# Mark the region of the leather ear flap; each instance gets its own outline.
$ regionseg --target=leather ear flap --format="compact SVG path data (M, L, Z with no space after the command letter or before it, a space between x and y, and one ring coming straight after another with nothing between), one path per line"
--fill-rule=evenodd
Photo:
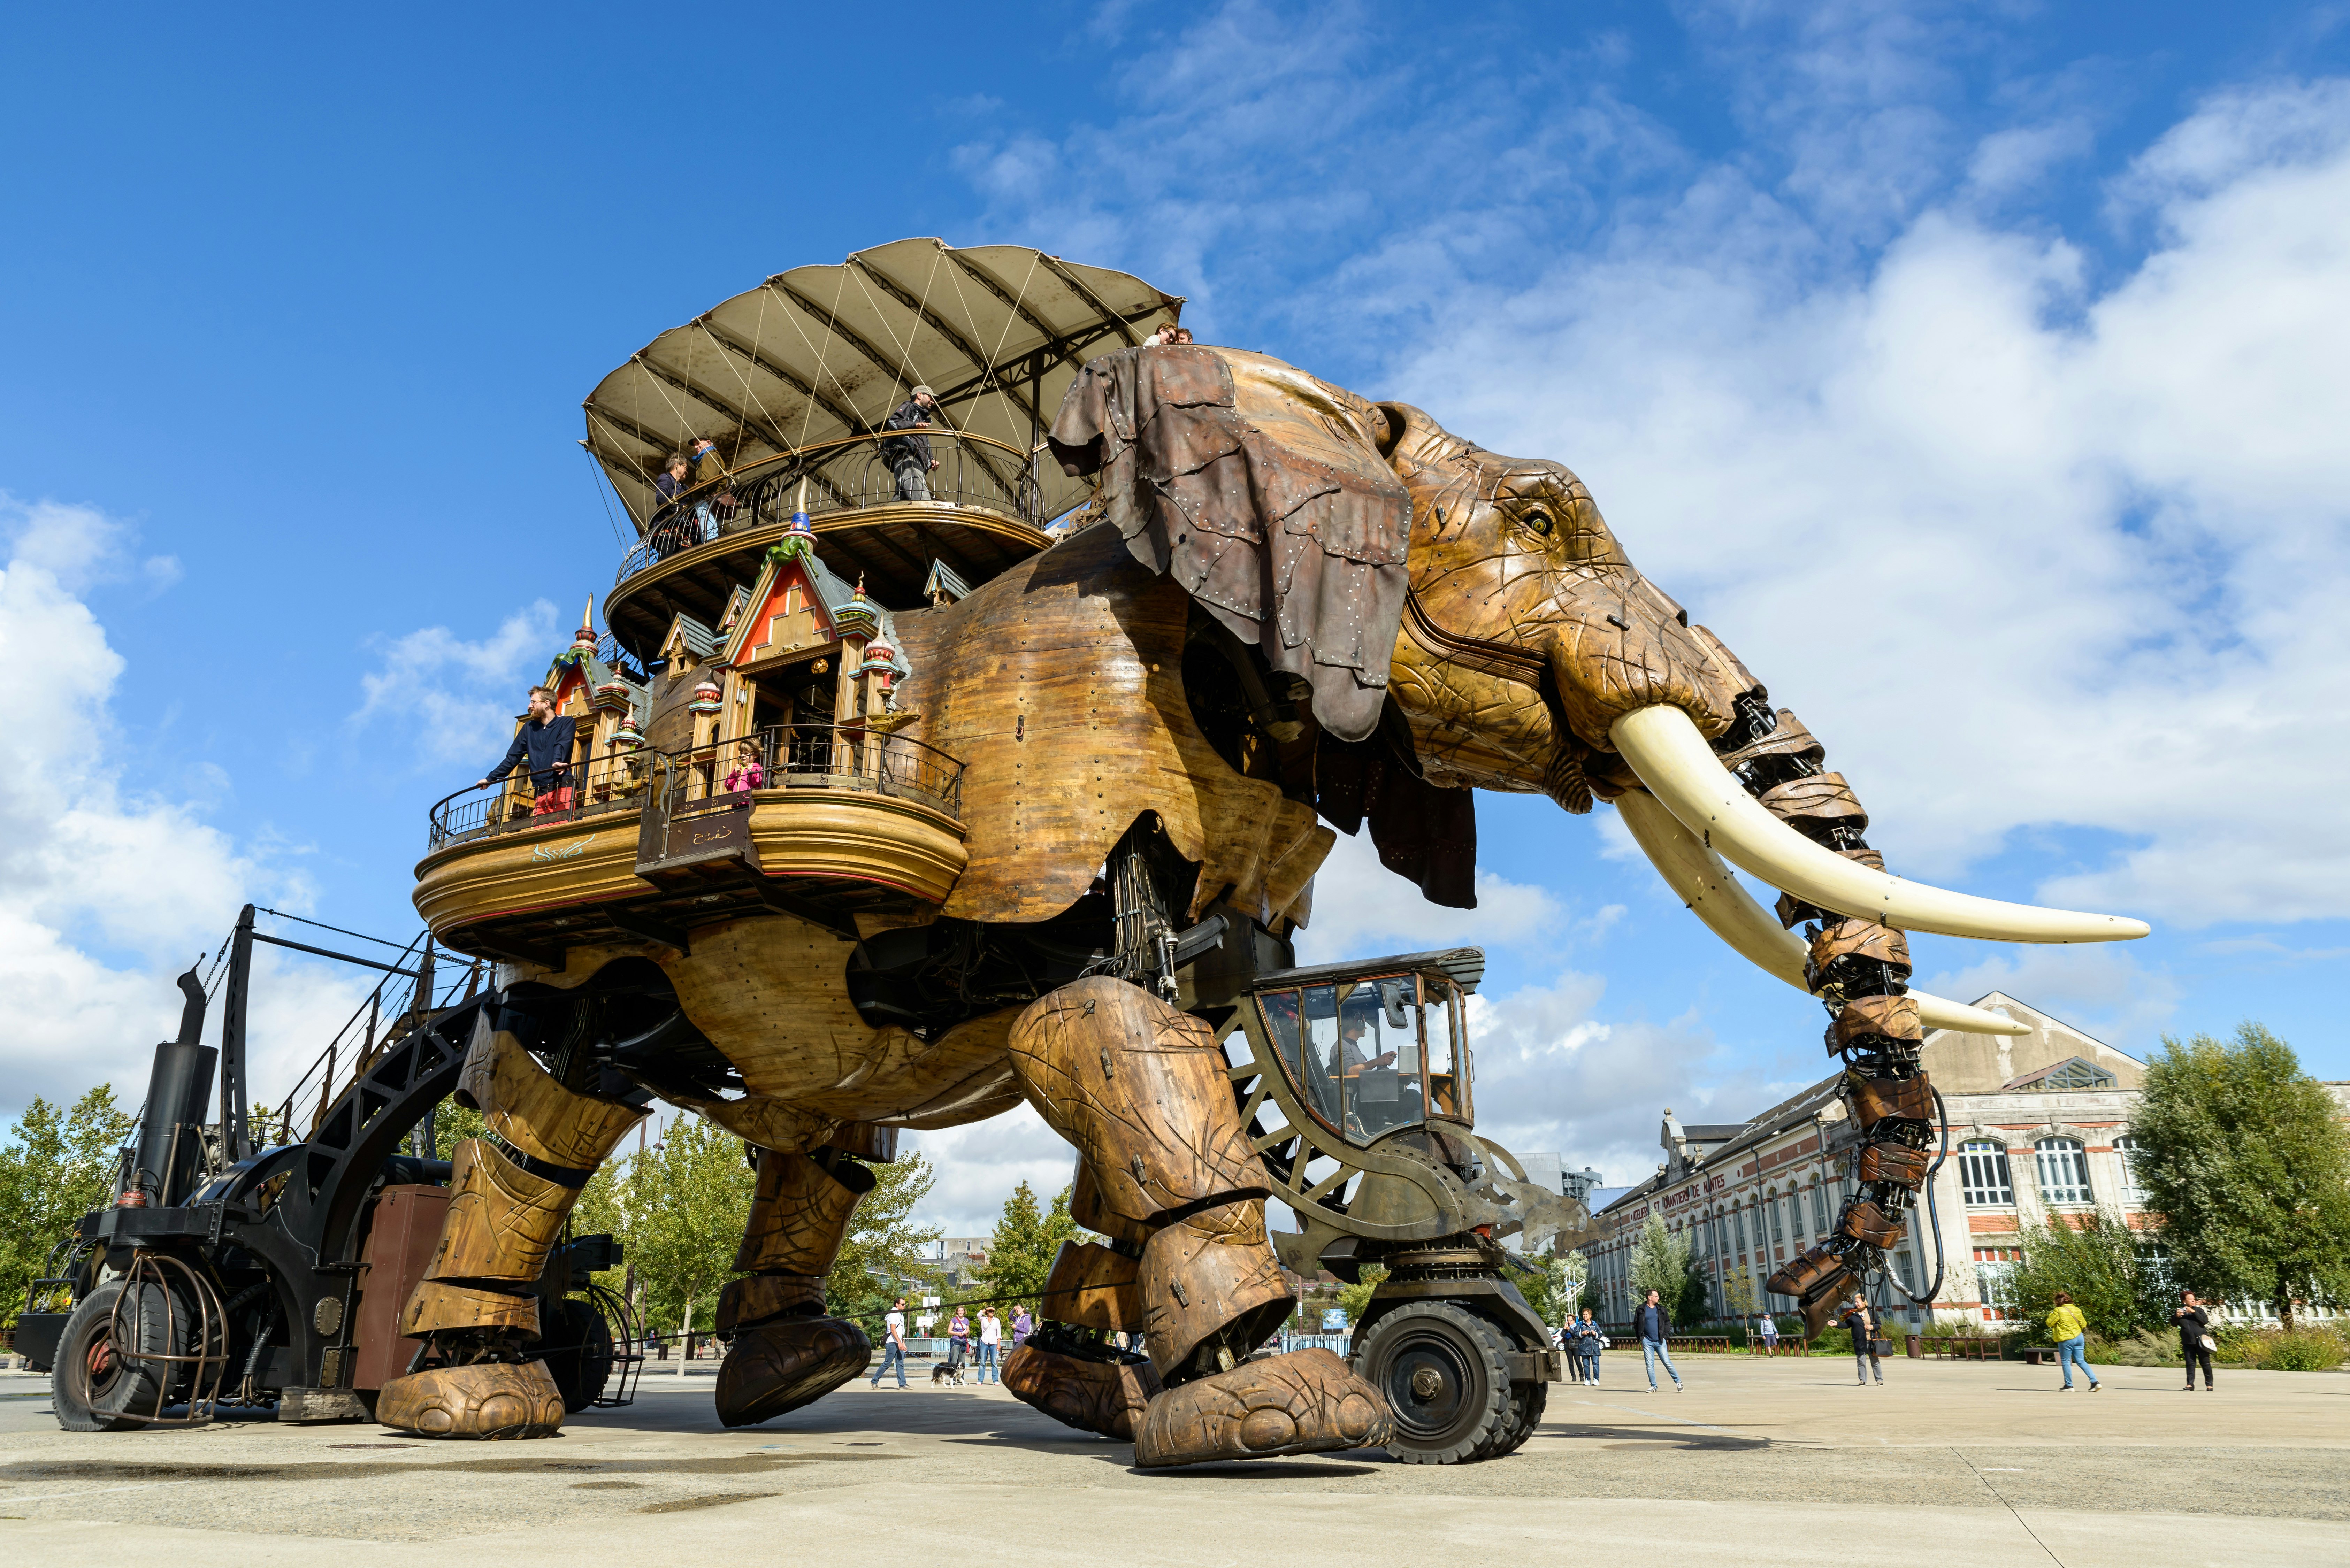
M1103 509L1139 563L1177 581L1242 641L1261 649L1271 666L1307 681L1317 722L1342 740L1362 740L1377 727L1409 582L1405 563L1411 522L1410 497L1378 450L1384 418L1368 403L1265 356L1192 346L1129 348L1092 360L1070 386L1049 435L1051 452L1071 476L1098 475Z

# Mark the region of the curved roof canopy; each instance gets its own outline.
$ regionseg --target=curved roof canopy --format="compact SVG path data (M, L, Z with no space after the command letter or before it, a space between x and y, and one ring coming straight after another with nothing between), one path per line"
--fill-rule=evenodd
M586 401L587 446L608 476L642 535L658 505L651 484L669 452L708 438L729 474L806 472L837 501L849 487L830 481L872 454L869 444L843 440L874 432L918 383L933 389L947 426L1003 443L972 450L1009 482L1020 461L1010 452L1037 453L1070 379L1089 358L1137 343L1179 314L1182 301L1127 273L1068 263L1029 247L1002 244L958 250L935 238L909 238L853 254L840 265L809 265L781 274L659 337L603 379ZM1066 478L1049 459L1036 466L1043 516L1051 517L1085 499L1090 482Z

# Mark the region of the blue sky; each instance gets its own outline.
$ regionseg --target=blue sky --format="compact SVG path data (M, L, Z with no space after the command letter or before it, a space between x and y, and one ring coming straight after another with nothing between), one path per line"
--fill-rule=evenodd
M2324 1077L2350 1077L2338 1004L2350 926L2350 837L2336 803L2350 665L2350 83L2340 10L2309 5L1593 5L897 8L887 22L712 5L670 30L622 8L479 10L40 13L13 22L19 58L107 66L19 73L0 109L0 197L17 220L0 255L0 643L13 680L0 854L0 1113L138 1066L176 1005L166 979L251 898L403 938L425 806L494 759L506 714L618 562L613 517L576 441L588 387L651 337L771 273L909 234L1032 244L1181 292L1201 338L1269 351L1364 392L1411 401L1487 446L1573 463L1636 558L1803 715L1862 794L1894 868L1982 893L2144 915L2158 934L2126 950L2020 950L1920 940L1921 981L1948 995L2002 987L2126 1048L2262 1018ZM1492 948L1486 1114L1505 1138L1629 1174L1647 1168L1660 1106L1727 1118L1823 1070L1817 1008L1725 953L1670 899L1609 820L1490 795L1481 805L1485 907L1464 918L1417 907L1346 844L1326 875L1315 956L1478 940ZM1018 1173L1057 1184L1065 1158L1020 1116L931 1141L953 1179L940 1217L975 1223ZM265 1060L306 1061L356 993L342 975L273 959Z

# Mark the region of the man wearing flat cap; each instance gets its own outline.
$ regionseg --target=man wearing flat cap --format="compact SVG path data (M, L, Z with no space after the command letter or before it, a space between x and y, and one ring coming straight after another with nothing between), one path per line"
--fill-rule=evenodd
M915 433L886 439L881 444L884 457L896 476L896 498L902 502L929 502L931 498L925 475L939 465L926 436ZM933 392L926 386L916 386L910 400L899 406L885 422L886 430L917 431L928 429L938 413Z

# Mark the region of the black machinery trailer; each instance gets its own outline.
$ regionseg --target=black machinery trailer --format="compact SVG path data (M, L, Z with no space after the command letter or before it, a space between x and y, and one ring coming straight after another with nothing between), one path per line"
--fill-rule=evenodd
M177 1039L157 1045L146 1102L106 1205L83 1216L31 1286L15 1345L34 1369L52 1371L54 1410L67 1429L95 1431L207 1421L222 1405L274 1410L281 1421L367 1419L380 1385L405 1371L418 1343L398 1334L398 1313L429 1260L446 1203L451 1164L430 1157L432 1112L456 1085L478 1012L495 1005L494 992L436 1005L430 937L410 945L414 967L357 957L256 931L255 906L244 907L230 942L219 1048L201 1044L208 998L193 969L179 980L186 999ZM329 1045L315 1119L307 1137L290 1141L294 1111L281 1113L279 1141L256 1147L246 1096L244 1034L253 943L274 943L388 971L364 1010L371 1022L338 1093ZM612 1237L568 1237L539 1280L543 1350L570 1409L629 1403L643 1356L641 1337L624 1301L589 1277L622 1261ZM414 982L411 1003L376 1037L386 987L402 977ZM207 1116L217 1066L222 1115Z

